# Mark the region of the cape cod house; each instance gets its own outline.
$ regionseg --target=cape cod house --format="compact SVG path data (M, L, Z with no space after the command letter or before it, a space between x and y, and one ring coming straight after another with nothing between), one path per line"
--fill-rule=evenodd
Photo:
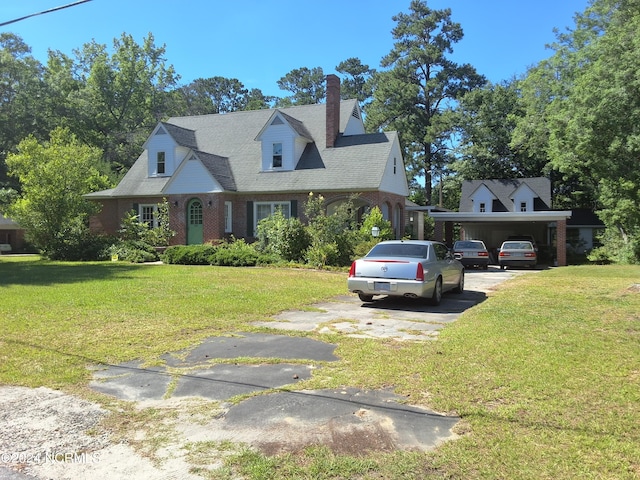
M336 75L327 75L327 104L321 104L220 114L171 118L158 124L151 133L139 158L115 188L90 194L86 197L102 204L101 212L91 219L92 230L113 234L118 230L125 213L134 209L142 222L156 222L157 203L166 198L170 207L170 227L177 233L171 244L199 244L227 237L252 239L255 235L258 221L280 208L286 216L303 217L303 206L310 193L323 196L328 212L355 194L357 209L379 206L386 218L390 220L398 238L404 234L405 201L409 191L397 132L366 133L357 100L340 101L340 81Z
M458 213L435 208L430 209L429 214L435 221L435 237L452 245L454 223L460 224L460 239L482 239L490 251L496 252L507 237L518 235L533 236L539 249L539 256L547 256L549 261L561 266L567 265L567 222L572 215L572 211L560 211L551 209L551 184L547 177L530 178L463 181Z

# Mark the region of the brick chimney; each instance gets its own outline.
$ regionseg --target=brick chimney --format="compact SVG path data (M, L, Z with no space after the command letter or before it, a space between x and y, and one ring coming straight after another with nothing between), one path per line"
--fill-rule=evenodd
M340 79L335 75L331 74L326 76L326 148L333 148L339 132L340 112Z

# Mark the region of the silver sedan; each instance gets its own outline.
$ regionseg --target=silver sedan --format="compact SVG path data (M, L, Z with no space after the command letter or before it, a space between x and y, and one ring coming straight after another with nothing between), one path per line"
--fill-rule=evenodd
M372 248L366 256L353 262L350 269L348 280L348 288L350 292L357 293L362 302L371 302L375 295L396 296L427 299L433 305L438 305L441 301L443 293L450 290L461 294L464 289L464 267L443 243L430 241L408 240L382 241Z

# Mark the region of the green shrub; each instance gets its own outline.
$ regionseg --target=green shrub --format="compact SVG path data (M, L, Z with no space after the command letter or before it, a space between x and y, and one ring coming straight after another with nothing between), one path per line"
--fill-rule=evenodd
M210 259L214 254L216 250L216 247L210 244L200 244L198 245L180 245L168 247L161 256L162 262L169 264L196 265L210 265Z
M257 264L259 255L253 245L247 244L244 240L240 239L218 245L215 249L215 252L210 256L209 260L212 265L227 266L254 266Z
M210 244L194 245L180 245L168 247L160 257L164 263L171 264L196 265L239 266L247 266L264 265L272 263L276 263L277 259L272 254L265 254L258 252L253 244L247 244L244 239L233 240L214 245Z
M134 263L154 262L159 260L159 256L154 247L143 241L135 240L127 240L125 241L121 241L111 246L108 252L111 257L117 256L118 260Z
M310 244L309 232L297 217L285 218L281 210L278 209L274 214L260 221L257 228L257 249L261 252L275 255L284 260L297 262L303 259L306 251Z
M379 240L372 238L362 241L355 245L354 250L354 254L353 259L361 258L365 256L379 241Z
M350 264L354 247L357 242L358 233L355 229L355 209L351 201L341 204L332 215L327 215L323 197L319 195L316 199L311 193L305 205L305 214L309 220L307 231L311 240L311 244L306 253L305 260L310 264L319 268L326 266L345 266Z

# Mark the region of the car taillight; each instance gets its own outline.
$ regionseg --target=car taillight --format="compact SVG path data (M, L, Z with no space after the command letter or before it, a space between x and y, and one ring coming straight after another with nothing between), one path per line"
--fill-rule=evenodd
M536 255L536 254L532 252L530 253L525 253L525 257L535 257Z
M464 252L460 251L454 251L454 256L457 255L459 255L461 258L464 254Z
M349 277L355 277L356 267L356 262L354 261L351 266L350 269L349 273Z
M483 257L484 257L488 256L488 252L486 251L480 251L482 252L478 252L478 256Z
M424 281L424 271L423 267L421 263L418 263L417 267L416 276L416 280L419 281Z
M501 257L510 256L509 252L500 252L499 255Z

